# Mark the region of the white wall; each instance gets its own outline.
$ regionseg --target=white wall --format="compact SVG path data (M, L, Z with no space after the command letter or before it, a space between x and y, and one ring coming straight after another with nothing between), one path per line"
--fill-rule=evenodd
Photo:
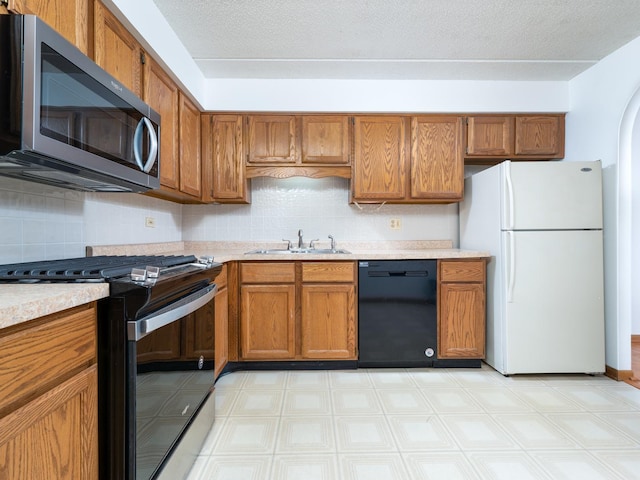
M640 86L640 70L636 67L640 56L640 37L607 57L593 67L569 82L570 98L570 112L567 116L566 131L566 160L584 160L601 159L603 165L605 261L606 357L606 364L620 370L631 370L630 344L631 320L626 312L629 306L619 304L620 289L627 288L631 280L631 258L620 258L619 241L627 242L630 238L620 238L619 207L619 140L620 124L630 99Z
M277 179L267 178L252 179L252 205L209 205L184 207L183 239L191 241L211 240L278 241L284 238L296 241L298 229L303 229L305 243L317 238L328 243L327 236L332 233L337 242L347 241L414 240L418 239L451 240L457 243L458 232L457 219L457 204L447 205L364 205L349 205L349 181L339 178L311 179L303 178ZM392 218L401 220L401 228L395 231L389 227Z
M0 177L0 264L64 258L81 257L85 255L85 245L96 245L179 241L182 237L182 205L155 199L144 195L115 193L83 193ZM146 216L153 216L156 221L156 228L145 228Z

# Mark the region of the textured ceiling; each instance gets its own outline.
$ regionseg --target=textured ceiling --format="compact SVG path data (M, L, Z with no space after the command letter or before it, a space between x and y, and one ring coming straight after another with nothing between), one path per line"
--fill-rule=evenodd
M640 0L179 0L153 0L206 76L210 78L288 78L506 80L569 80L613 51L640 35Z

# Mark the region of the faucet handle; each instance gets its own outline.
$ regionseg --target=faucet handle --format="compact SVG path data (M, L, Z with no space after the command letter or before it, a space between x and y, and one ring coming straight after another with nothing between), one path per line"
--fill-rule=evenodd
M310 241L309 246L310 249L314 249L315 247L315 242L319 241L319 239L314 239Z
M334 237L332 235L328 235L328 237L331 241L330 246L331 250L335 250L336 244Z
M282 241L287 242L287 250L291 250L292 244L291 240L286 239L282 239Z

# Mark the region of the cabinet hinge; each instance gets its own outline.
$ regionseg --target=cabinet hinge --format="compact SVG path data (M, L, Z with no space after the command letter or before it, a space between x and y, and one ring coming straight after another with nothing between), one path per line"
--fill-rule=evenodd
M141 64L146 64L146 54L143 52L141 52L140 57Z

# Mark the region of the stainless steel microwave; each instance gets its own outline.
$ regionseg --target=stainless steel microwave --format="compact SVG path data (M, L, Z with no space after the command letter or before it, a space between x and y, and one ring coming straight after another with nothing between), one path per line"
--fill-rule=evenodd
M159 153L160 116L134 94L36 16L30 15L0 15L0 175L84 191L119 192L142 192L159 187Z

